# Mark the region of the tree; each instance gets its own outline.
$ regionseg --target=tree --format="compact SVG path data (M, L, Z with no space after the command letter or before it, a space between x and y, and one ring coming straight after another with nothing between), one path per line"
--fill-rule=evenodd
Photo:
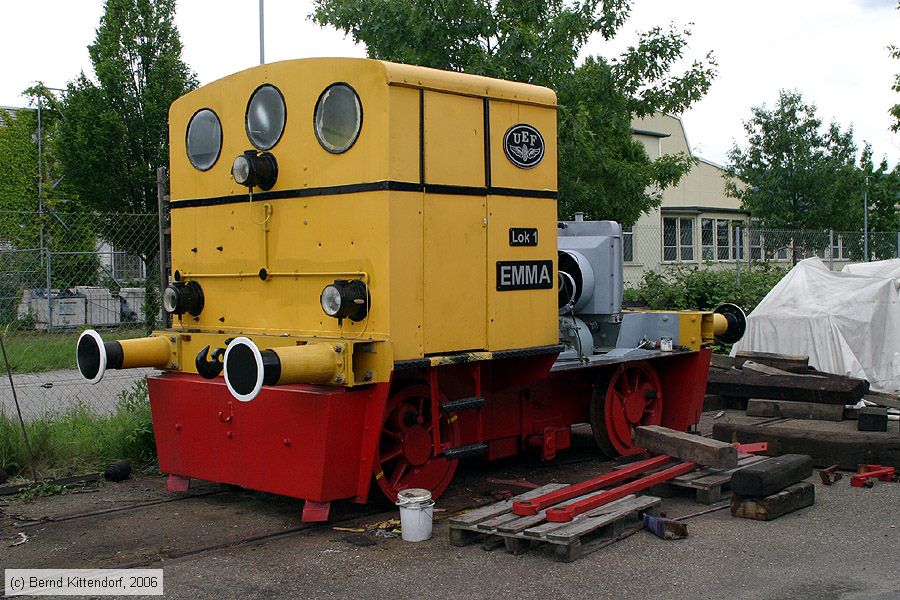
M889 112L893 118L893 122L890 129L895 132L900 132L900 103L898 103L889 109ZM892 58L900 60L900 47L891 45L887 48ZM891 87L892 91L900 93L900 72L894 76L894 80ZM900 10L900 0L898 0L897 6L897 10Z
M88 48L96 81L82 73L68 85L58 139L59 154L64 175L83 203L97 211L129 213L157 213L156 168L168 164L167 117L169 105L176 99L197 86L196 78L181 59L182 46L174 22L175 0L107 0L94 42ZM107 227L100 223L102 237L119 250L141 256L148 261L158 254L156 230L152 227L126 229L114 218Z
M860 161L860 169L865 180L866 195L869 208L868 219L868 229L871 233L869 244L870 256L880 259L896 257L898 253L896 232L900 231L900 212L897 208L897 204L900 199L900 164L890 171L887 159L883 158L876 166L873 160L871 145L865 144ZM854 229L862 229L862 216L858 225ZM862 257L861 248L858 254Z
M365 44L370 57L544 85L557 90L559 103L559 209L561 218L569 218L574 210L585 211L590 217L616 219L629 224L661 202L661 189L675 184L693 165L693 159L682 154L651 161L641 145L631 138L631 116L643 116L655 112L681 112L706 93L714 76L715 63L711 53L678 75L670 71L684 57L689 30L653 28L641 36L638 44L613 60L593 56L578 64L579 53L593 34L609 41L628 19L631 0L405 0L316 0L311 18L322 25L331 25Z
M891 126L891 130L895 132L900 132L900 103L893 105L889 111L894 121ZM891 87L892 91L900 93L900 72L894 76L894 81ZM893 46L889 46L889 50L892 58L900 60L900 48Z
M729 153L728 175L738 179L746 185L739 188L733 181L727 183L728 194L741 200L742 206L765 228L796 230L813 229L832 229L845 230L861 224L863 176L855 165L856 155L852 127L843 132L836 122L826 127L816 115L816 105L805 103L799 92L781 90L776 106L770 110L764 106L752 108L752 118L743 123L749 141L746 149L735 145Z

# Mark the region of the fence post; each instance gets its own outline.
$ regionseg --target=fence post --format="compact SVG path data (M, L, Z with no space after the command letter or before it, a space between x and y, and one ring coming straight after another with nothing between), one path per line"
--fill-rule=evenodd
M157 179L158 221L158 232L159 252L158 256L159 272L159 276L160 320L163 326L168 326L165 312L162 307L162 301L163 292L167 286L166 258L165 235L164 231L165 225L164 206L165 192L166 167L158 167L156 171Z
M51 258L51 254L49 248L45 248L46 258L45 264L46 266L46 281L47 303L47 331L49 332L52 328L52 281Z
M834 233L833 229L829 229L829 246L828 250L829 258L829 270L834 271Z

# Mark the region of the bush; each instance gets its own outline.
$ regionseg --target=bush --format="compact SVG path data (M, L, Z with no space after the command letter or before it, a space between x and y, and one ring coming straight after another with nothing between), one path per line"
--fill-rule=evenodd
M64 476L101 470L113 460L128 459L136 468L148 465L155 460L156 455L146 380L139 380L131 390L120 393L116 410L111 414L98 414L85 406L79 405L65 411L49 414L37 419L26 421L26 430L39 475L46 478ZM11 474L29 475L29 457L22 438L21 429L15 414L7 414L0 409L0 466Z
M782 278L789 269L764 263L741 272L740 284L736 283L735 271L693 266L677 266L660 273L652 271L646 273L639 287L625 290L626 300L646 303L647 308L657 310L711 310L723 303L730 302L741 306L748 314Z

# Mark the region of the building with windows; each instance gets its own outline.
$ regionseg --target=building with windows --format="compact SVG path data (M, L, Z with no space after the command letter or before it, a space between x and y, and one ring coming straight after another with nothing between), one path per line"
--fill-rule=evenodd
M630 285L639 282L645 271L656 270L669 264L733 263L737 260L746 260L755 248L747 233L749 214L741 209L739 200L725 194L726 177L724 167L696 156L698 162L681 180L677 186L662 191L663 201L661 206L642 216L633 226L625 228L624 239L625 279ZM693 156L681 119L670 115L656 114L645 118L633 119L632 126L634 138L642 143L651 159L682 152ZM757 239L756 250L761 253L761 245Z

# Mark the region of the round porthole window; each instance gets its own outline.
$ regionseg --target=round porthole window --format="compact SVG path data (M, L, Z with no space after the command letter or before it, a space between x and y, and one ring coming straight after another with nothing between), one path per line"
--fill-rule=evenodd
M286 120L286 108L284 99L280 91L274 85L266 84L256 89L248 102L245 125L248 137L253 146L264 151L273 148L279 141L284 131Z
M347 151L356 141L360 132L362 121L362 108L358 95L352 87L343 83L337 83L331 85L324 90L317 101L314 114L314 123L316 136L321 146L329 152L337 154Z
M193 115L188 125L186 135L186 151L191 164L199 170L205 171L211 168L217 160L221 151L222 143L222 130L220 121L215 112L209 109L201 109Z

